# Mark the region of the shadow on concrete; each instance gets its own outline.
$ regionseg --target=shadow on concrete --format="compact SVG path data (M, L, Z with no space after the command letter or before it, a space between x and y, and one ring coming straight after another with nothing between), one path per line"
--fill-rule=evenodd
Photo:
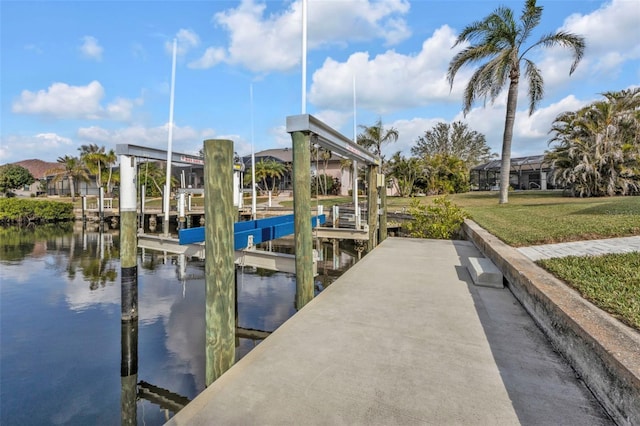
M614 423L583 382L577 377L575 372L561 355L555 351L548 339L507 287L500 289L476 286L473 282L466 268L468 257L480 256L473 246L466 242L454 245L462 266L455 266L458 277L466 283L500 375L521 424L526 425L550 424L577 425L610 425Z

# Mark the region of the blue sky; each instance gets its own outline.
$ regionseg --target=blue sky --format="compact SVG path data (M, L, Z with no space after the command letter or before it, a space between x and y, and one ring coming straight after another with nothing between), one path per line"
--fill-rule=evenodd
M178 42L175 96L173 150L179 152L196 153L206 138L231 138L239 155L250 154L252 141L256 151L292 145L285 128L286 117L302 111L301 22L301 0L291 1L4 1L0 1L1 55L0 93L1 99L0 164L34 158L52 161L62 155L77 155L79 145L93 143L110 149L121 143L167 148L173 38ZM349 136L353 137L353 76L356 76L356 124L371 125L378 119L399 130L400 139L383 150L388 155L400 150L407 156L416 139L439 122L465 121L473 130L483 133L494 152L500 152L506 91L492 104L479 102L465 118L462 114L462 92L472 69L460 70L451 91L445 77L448 64L457 50L451 48L460 29L505 4L519 16L525 1L308 0L307 111ZM601 93L640 85L640 2L636 0L538 0L544 9L541 25L531 39L562 29L585 36L587 52L573 76L569 76L570 58L563 50L534 50L529 56L542 70L545 81L545 96L538 110L529 117L522 84L512 150L513 156L543 153L548 146L550 124L559 113L577 109L599 98Z

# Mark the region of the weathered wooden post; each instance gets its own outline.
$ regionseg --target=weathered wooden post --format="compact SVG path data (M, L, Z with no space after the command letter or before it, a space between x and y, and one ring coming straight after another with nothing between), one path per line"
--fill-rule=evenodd
M137 347L138 349L138 319L121 321L121 425L137 426L137 380L138 358Z
M374 164L368 166L368 187L367 206L369 233L369 238L367 246L367 252L369 252L375 248L377 244L377 237L378 213L377 209L378 205L377 200L378 196L377 179L378 166Z
M120 233L121 249L120 253L121 271L121 425L137 425L137 380L138 358L137 354L138 340L138 299L137 252L136 163L135 157L120 155ZM100 205L103 206L103 195L101 187Z
M380 202L379 230L378 243L382 243L386 239L387 235L387 217L386 194L386 176L382 174L381 177L382 182L378 182L382 184L382 185L379 191Z
M122 316L123 320L137 319L138 314L137 297L137 222L135 157L120 155L120 242L121 278Z
M296 275L296 306L298 310L312 300L314 295L313 268L313 248L310 203L311 205L311 186L310 151L309 147L310 139L310 133L296 131L291 133L292 137L293 153L294 230Z
M233 187L233 142L229 140L205 140L204 145L205 175L205 275L206 297L206 385L208 386L232 366L235 358L235 285L234 246L233 242L234 228Z

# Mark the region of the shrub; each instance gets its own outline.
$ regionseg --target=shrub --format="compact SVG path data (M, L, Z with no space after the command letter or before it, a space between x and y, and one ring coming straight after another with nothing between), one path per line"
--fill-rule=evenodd
M446 239L450 239L459 233L464 219L470 217L467 213L449 200L446 196L434 198L432 205L424 205L417 199L412 200L409 208L409 212L414 218L407 223L406 227L411 237L423 238Z
M51 222L56 221L65 221L74 219L73 205L72 203L43 200L37 200L12 198L10 199L0 199L0 222L5 223Z

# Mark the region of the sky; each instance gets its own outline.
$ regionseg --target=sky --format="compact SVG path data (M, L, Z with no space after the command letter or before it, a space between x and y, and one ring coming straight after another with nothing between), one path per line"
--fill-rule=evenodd
M445 0L308 0L306 97L302 89L302 0L182 1L0 1L0 164L36 158L51 162L64 155L79 155L78 146L94 143L109 150L122 143L166 149L168 145L173 39L177 44L172 151L196 154L206 139L233 139L235 151L244 156L265 149L291 147L291 137L286 131L286 117L307 112L349 137L381 119L384 127L398 129L399 140L382 148L387 157L400 150L407 157L417 139L440 122L462 121L485 137L493 152L501 152L507 87L494 102L479 100L465 117L462 111L462 95L473 68L460 69L451 87L446 78L448 63L463 46L453 47L460 30L505 5L519 18L525 1ZM529 39L532 43L543 35L561 30L585 36L587 49L576 71L570 76L571 55L567 49L534 49L526 54L543 71L545 95L537 110L529 116L525 85L521 83L511 156L538 155L549 149L550 125L559 113L576 110L602 97L601 93L640 86L640 0L538 0L544 8L541 22Z

